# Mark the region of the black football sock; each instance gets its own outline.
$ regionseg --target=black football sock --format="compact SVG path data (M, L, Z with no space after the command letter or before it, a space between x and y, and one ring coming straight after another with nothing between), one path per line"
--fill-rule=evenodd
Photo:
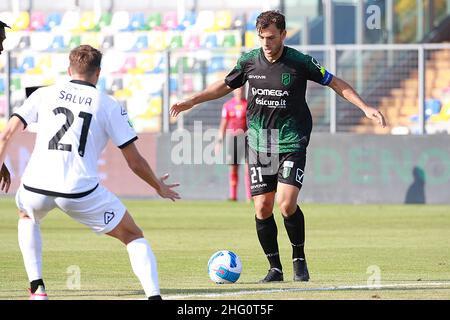
M298 205L294 214L287 218L284 218L284 224L292 246L293 251L292 256L293 259L305 259L304 247L305 237L305 228L304 217L303 213Z
M277 228L273 214L269 218L262 220L255 217L256 223L256 228L259 241L268 260L271 268L278 268L281 272L282 268L280 259L277 238Z
M35 293L38 288L39 285L42 285L45 289L45 287L44 283L42 279L37 279L39 280L34 280L30 282L30 287L31 293Z

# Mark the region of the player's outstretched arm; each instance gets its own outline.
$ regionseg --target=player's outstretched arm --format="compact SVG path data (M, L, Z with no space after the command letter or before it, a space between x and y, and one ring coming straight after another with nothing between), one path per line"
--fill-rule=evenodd
M384 128L386 126L386 122L384 117L382 113L378 110L372 107L368 106L358 94L348 83L341 79L336 76L335 75L329 85L334 91L342 97L350 102L359 108L365 113L366 117L377 122L379 124Z
M6 194L9 190L10 185L11 183L11 178L10 173L8 169L4 163L3 163L1 168L0 171L0 190L4 191Z
M147 161L142 157L134 143L132 143L121 149L123 155L126 160L128 165L133 172L143 180L155 189L159 195L163 198L172 199L170 200L174 201L181 198L177 192L172 189L180 185L178 183L170 184L166 184L164 181L168 179L169 175L167 174L160 178L156 177Z
M19 129L23 129L23 122L17 117L12 117L8 122L4 131L0 135L0 162L2 165L0 172L0 189L6 193L7 193L10 187L11 181L10 173L4 162L5 161L7 148L9 143L13 137L18 131Z
M224 80L219 80L208 87L204 90L192 96L186 100L176 103L171 107L170 112L170 116L174 117L178 116L181 112L186 111L190 109L196 105L204 102L220 98L234 90L225 84Z

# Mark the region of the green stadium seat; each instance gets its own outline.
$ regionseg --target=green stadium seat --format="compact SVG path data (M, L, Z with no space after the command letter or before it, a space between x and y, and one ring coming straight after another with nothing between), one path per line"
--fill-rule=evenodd
M154 12L149 15L147 19L147 25L150 31L151 30L152 30L156 28L156 27L160 27L162 23L162 18L161 13L157 12Z
M236 47L238 43L238 42L236 38L236 34L234 33L227 33L226 35L225 33L224 39L222 45L222 47L229 48Z
M96 25L92 28L86 30L89 31L98 32L111 25L112 18L112 14L109 12L104 12L101 16L99 20Z

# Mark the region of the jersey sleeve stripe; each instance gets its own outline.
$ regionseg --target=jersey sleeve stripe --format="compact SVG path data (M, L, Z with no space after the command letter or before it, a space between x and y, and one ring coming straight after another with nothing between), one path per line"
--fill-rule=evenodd
M25 119L23 117L16 113L13 113L11 116L11 118L14 116L18 117L24 125L24 128L26 128L28 124L27 123Z
M124 148L138 139L138 137L136 136L134 137L128 141L123 144L119 146L118 147L118 148L123 149Z

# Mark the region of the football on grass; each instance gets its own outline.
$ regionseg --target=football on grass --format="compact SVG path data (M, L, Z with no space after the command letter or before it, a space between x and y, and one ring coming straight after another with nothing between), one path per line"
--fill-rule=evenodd
M221 250L214 253L211 257L208 262L208 273L211 280L217 284L232 283L236 282L239 278L241 274L242 268L242 264L240 259L238 255L231 251L227 250Z

